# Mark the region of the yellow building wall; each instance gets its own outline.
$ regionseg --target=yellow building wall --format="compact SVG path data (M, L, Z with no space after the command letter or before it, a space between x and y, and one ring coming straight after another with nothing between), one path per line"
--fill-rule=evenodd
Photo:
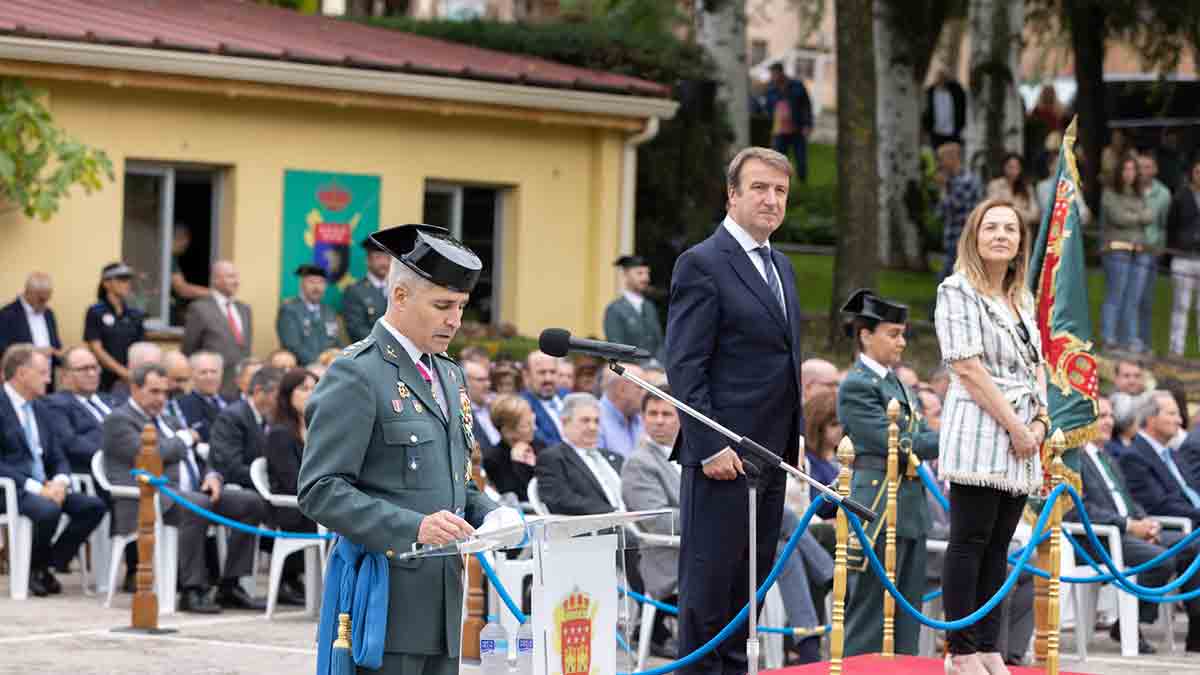
M623 135L617 131L457 116L444 116L119 88L83 83L31 82L49 93L49 104L57 123L83 142L105 150L113 160L117 179L89 197L77 189L50 222L31 221L11 212L0 215L0 297L16 295L30 270L48 271L55 283L53 303L65 343L80 341L84 312L94 300L100 267L119 258L122 247L123 174L126 161L194 162L226 167L220 237L222 254L231 257L241 273L240 298L253 307L254 353L264 354L276 346L274 322L279 300L283 172L287 169L376 174L381 177L380 221L383 226L420 221L426 179L503 187L501 320L514 323L522 334L536 336L544 327L561 326L581 334L602 334L602 309L618 292L610 262L618 255L619 191Z

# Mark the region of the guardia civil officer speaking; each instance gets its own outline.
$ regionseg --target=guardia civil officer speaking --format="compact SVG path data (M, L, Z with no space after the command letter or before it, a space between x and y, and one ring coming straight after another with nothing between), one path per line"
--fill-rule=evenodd
M459 672L463 587L463 560L458 555L401 561L398 552L410 550L413 544L440 545L519 521L520 515L510 508L500 507L478 490L471 479L472 423L463 370L444 353L461 324L462 314L483 267L478 257L440 227L405 225L373 233L371 240L393 258L387 278L387 308L367 337L349 346L325 373L305 408L310 430L299 474L299 506L304 513L338 535L330 560L318 638L318 672L328 674L339 612L354 616L352 645L358 671L397 675L454 675Z

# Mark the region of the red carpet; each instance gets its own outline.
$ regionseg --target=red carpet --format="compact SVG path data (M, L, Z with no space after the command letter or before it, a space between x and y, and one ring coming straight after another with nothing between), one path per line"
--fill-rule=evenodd
M903 673L907 675L944 675L943 661L939 659L908 656L898 656L893 659L886 659L876 655L862 655L843 660L843 675L891 675L897 673ZM829 668L828 662L824 662L767 671L762 671L764 675L827 675ZM1009 667L1013 675L1043 675L1045 671L1039 668L1027 667ZM1073 675L1061 670L1061 675Z

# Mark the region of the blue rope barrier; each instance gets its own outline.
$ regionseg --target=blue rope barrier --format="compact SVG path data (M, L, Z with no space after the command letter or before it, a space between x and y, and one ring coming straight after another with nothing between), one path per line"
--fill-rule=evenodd
M519 623L524 624L528 621L528 617L522 612L498 578L492 566L488 561L483 553L474 553L475 557L480 563L483 570L489 581L496 590L502 600Z
M625 595L642 604L650 604L660 611L664 612L673 616L678 616L678 607L656 600L640 593L618 586L617 590L619 594Z
M627 653L633 653L633 651L628 643L618 630L616 634L616 638L619 648L620 648Z
M943 593L942 589L938 589L925 594L922 598L922 604L927 603L940 597Z
M943 510L949 513L950 509L950 504L947 498L925 464L921 462L918 466L917 472L928 491L932 494Z
M189 510L209 520L230 528L251 534L267 537L275 537L289 539L318 539L329 540L336 536L332 533L304 533L268 530L236 521L199 506L193 503L169 487L165 478L153 475L141 469L134 469L130 472L136 479L142 476L147 477L147 483Z

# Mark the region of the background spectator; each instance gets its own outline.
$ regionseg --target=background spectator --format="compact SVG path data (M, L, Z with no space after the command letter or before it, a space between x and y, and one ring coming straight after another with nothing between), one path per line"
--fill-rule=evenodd
M253 321L251 309L247 304L235 299L241 283L237 268L228 259L214 262L211 268L211 293L193 300L188 308L182 347L183 353L189 355L201 350L215 352L221 355L224 363L229 365L228 371L222 374L221 393L228 397L233 396L236 389L236 379L233 366L249 355L253 341Z
M963 140L963 132L967 123L966 108L967 99L965 90L959 82L952 77L946 68L939 66L932 85L926 89L923 119L923 128L929 137L931 146L937 151L941 146L947 143L961 144Z
M807 182L807 140L814 123L811 101L806 88L801 81L789 78L785 73L781 62L770 65L770 81L765 98L765 105L772 118L772 148L786 157L790 149L793 153L796 175L801 182Z
M1101 331L1105 350L1125 349L1140 353L1146 351L1146 345L1140 330L1138 315L1143 293L1146 288L1147 271L1151 261L1151 254L1145 251L1149 230L1154 222L1154 213L1140 186L1141 181L1137 158L1127 153L1121 160L1110 182L1106 183L1102 193L1101 226L1104 245L1102 257L1106 283L1106 294L1101 313Z
M942 194L934 211L943 223L943 244L945 256L941 277L943 279L953 273L957 255L958 241L961 235L967 216L983 198L983 190L977 178L970 172L964 169L962 161L962 147L957 141L941 144L936 151L940 170L934 175Z
M1200 154L1189 165L1187 183L1177 191L1172 203L1168 218L1168 245L1174 250L1171 265L1173 292L1173 303L1171 317L1169 350L1172 357L1183 358L1187 340L1187 327L1195 297L1200 286ZM1200 333L1200 308L1197 314L1198 335Z
M533 477L537 454L544 446L534 439L534 414L528 401L514 393L495 396L490 407L490 416L499 433L499 442L482 450L483 466L489 481L500 494L514 493L520 502L526 500L529 480Z
M1026 170L1022 156L1016 153L1008 153L1004 158L1001 175L990 181L987 186L986 199L1001 199L1011 201L1025 228L1025 235L1032 239L1037 233L1041 220L1041 212L1034 187Z
M132 269L122 263L110 263L101 270L101 280L97 289L97 303L88 308L85 317L83 338L98 359L102 368L100 387L102 391L110 391L115 383L129 378L128 354L130 346L144 338L144 313L139 309L127 306L126 302L131 292Z
M52 279L46 273L32 272L27 277L23 291L13 302L0 309L0 356L13 344L22 343L30 344L51 359L51 391L54 383L54 369L62 357L62 344L58 331L55 313L49 306L53 291Z
M643 434L643 422L639 413L644 394L639 386L610 370L606 370L603 378L604 392L600 401L601 423L599 446L627 458L634 450ZM640 377L644 376L642 369L632 364L623 364L629 374Z
M298 475L307 435L304 411L308 398L315 387L318 378L306 370L297 368L287 371L280 380L274 407L274 420L266 438L264 455L267 459L268 477L271 490L274 494L293 495L298 493ZM297 551L291 554L285 562L278 598L281 604L304 605L303 552ZM269 505L268 511L272 524L282 530L292 532L316 532L316 524L295 508L277 508Z

